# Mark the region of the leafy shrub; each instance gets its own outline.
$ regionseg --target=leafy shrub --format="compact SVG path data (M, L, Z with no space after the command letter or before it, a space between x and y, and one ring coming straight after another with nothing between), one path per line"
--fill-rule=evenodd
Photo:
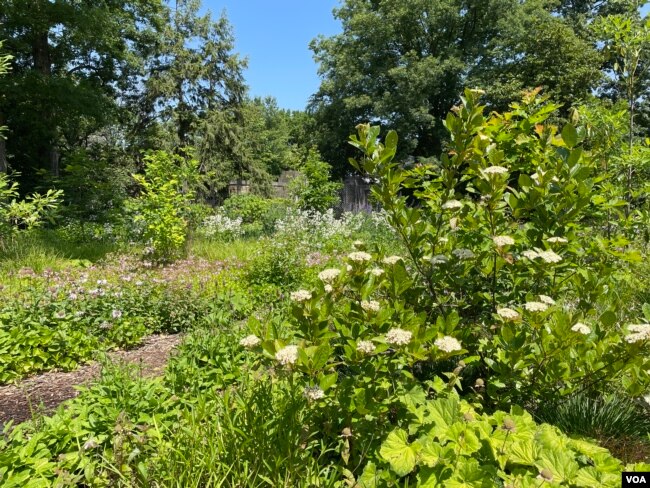
M271 204L271 200L265 198L254 194L242 194L231 196L225 200L223 206L221 207L226 216L232 219L241 219L242 223L249 224L262 221Z
M322 212L337 206L340 201L340 191L342 188L342 183L332 182L330 178L331 166L325 162L320 160L320 156L314 149L310 149L305 162L300 168L301 175L291 181L290 188L290 193L296 201L297 205L300 209Z
M0 173L0 246L4 246L19 229L28 229L38 226L56 210L63 194L62 190L48 190L45 195L33 194L22 200L18 200L19 195L17 183L11 182L9 176L5 173Z
M181 213L194 195L189 185L197 174L198 162L179 155L171 155L163 151L148 152L144 157L145 167L145 175L132 175L136 181L141 187L142 193L139 199L141 203L141 213L135 218L146 223L144 238L148 246L146 254L155 260L166 262L172 261L180 256L187 236L187 222Z

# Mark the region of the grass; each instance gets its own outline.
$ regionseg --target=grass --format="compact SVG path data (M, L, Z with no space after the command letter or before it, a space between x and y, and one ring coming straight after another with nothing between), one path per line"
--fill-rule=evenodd
M234 259L243 262L249 260L262 246L261 242L257 240L239 240L232 242L223 242L198 238L192 238L188 245L188 254L211 261L225 261Z
M645 461L650 458L650 444L647 439L650 432L650 409L625 396L591 397L585 394L578 394L558 403L547 403L540 407L536 413L537 420L555 425L560 428L563 432L595 439L599 444L611 451L614 456L626 462L634 462Z
M111 253L119 251L119 245L102 241L71 242L52 230L42 229L20 233L11 241L4 244L0 254L0 274L18 270L24 267L31 267L37 274L46 269L61 270L71 267L87 265L101 260Z

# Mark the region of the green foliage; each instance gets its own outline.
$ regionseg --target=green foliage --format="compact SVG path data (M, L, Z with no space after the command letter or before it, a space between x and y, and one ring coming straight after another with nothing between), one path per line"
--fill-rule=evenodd
M620 473L624 466L604 449L588 442L568 438L553 426L535 424L530 415L518 407L512 407L509 413L498 411L490 415L478 413L468 404L453 397L447 399L427 400L421 398L408 404L411 420L408 424L408 431L400 428L393 430L382 443L378 462L369 462L360 478L360 486L367 488L400 482L420 486L443 487L488 487L505 485L535 487L546 481L554 486L603 487L615 487L620 485Z
M29 229L40 226L44 219L50 218L57 207L64 192L58 190L48 190L45 195L33 194L19 201L18 184L11 181L7 174L0 173L0 247L5 246L19 229Z
M225 200L221 209L228 218L233 219L241 219L242 231L246 236L254 237L264 234L270 235L274 232L277 221L286 216L288 210L290 206L290 202L282 199L270 199L252 194L241 194L231 196Z
M384 145L378 143L379 127L362 126L351 142L367 155L357 166L380 179L374 192L406 246L411 258L422 305L445 316L458 312L466 330L472 329L470 351L481 355L487 368L487 390L483 399L503 404L510 402L529 402L585 388L607 390L613 386L624 386L632 396L643 392L647 381L644 355L637 352L648 345L624 339L626 328L615 326L619 304L606 309L609 269L606 242L593 247L594 237L588 226L591 215L598 211L593 195L592 161L580 146L581 135L568 123L559 134L556 127L542 124L556 106L544 104L531 93L509 113L483 118L477 91L466 91L462 106L445 120L452 139L448 154L443 154L439 165L404 169L392 162L398 137L389 132ZM564 310L551 297L563 297Z
M141 213L137 218L146 224L144 238L148 246L146 254L155 260L166 262L172 261L181 255L188 232L188 224L181 212L194 196L192 185L195 181L197 173L198 162L192 159L188 159L180 155L171 155L163 151L148 152L144 157L145 165L145 175L132 175L141 188L142 192L139 198L141 205Z
M330 181L330 165L320 159L320 155L313 149L311 149L304 164L300 167L301 175L291 182L290 192L296 201L297 205L300 209L313 210L323 212L330 208L336 207L340 201L339 193L342 187L342 184Z
M341 33L313 40L311 45L323 80L310 105L319 127L319 149L326 161L331 162L338 177L349 171L345 164L350 152L343 142L353 127L362 122L379 123L398 132L402 140L397 157L427 158L438 154L446 134L442 122L450 109L458 103L458 95L465 87L486 86L494 108L501 110L522 91L542 86L560 102L569 104L589 94L600 77L600 60L591 42L576 32L577 27L552 11L554 4L547 2L518 2L499 0L469 4L455 0L425 1L388 0L377 2L362 0L346 0L335 11L335 16L342 24Z
M574 434L596 439L610 448L609 444L616 445L612 440L625 438L638 440L636 445L640 446L650 433L650 419L647 414L647 406L641 405L637 402L621 396L612 396L592 398L582 393L557 402L551 402L541 405L535 413L539 420L556 426L568 434ZM646 444L645 451L650 448ZM623 452L619 454L630 455Z

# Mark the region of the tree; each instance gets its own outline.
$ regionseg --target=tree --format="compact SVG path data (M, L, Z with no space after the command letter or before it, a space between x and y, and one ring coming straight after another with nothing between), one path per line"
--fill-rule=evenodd
M6 129L6 127L2 125L4 121L2 117L2 112L0 112L0 173L7 173L6 145L5 139L3 133ZM11 59L11 56L4 54L6 55L0 55L0 75L5 75L9 70L9 63ZM0 50L3 44L0 40ZM2 98L2 93L0 93L0 97ZM0 104L2 99L0 98Z
M6 47L13 56L12 73L2 81L1 91L7 96L0 106L0 118L7 121L12 134L7 148L9 163L22 172L24 177L33 178L37 169L45 169L58 175L61 151L85 143L90 135L118 119L117 98L119 94L133 88L137 83L142 61L155 41L161 18L162 6L159 0L113 0L102 2L63 0L52 1L36 0L0 0L0 38L7 39Z
M399 156L424 157L440 153L441 143L445 136L442 120L458 100L465 85L489 87L494 102L511 99L513 93L542 84L563 102L588 93L599 72L593 66L595 56L591 45L576 36L564 20L551 12L547 2L532 0L522 2L515 0L411 0L346 0L334 14L343 23L343 33L329 38L321 37L313 41L311 46L320 65L319 72L323 79L319 90L312 98L310 108L323 132L319 147L325 159L332 163L340 175L350 152L340 143L359 122L379 123L399 132L404 137ZM496 69L504 69L505 73L495 80Z

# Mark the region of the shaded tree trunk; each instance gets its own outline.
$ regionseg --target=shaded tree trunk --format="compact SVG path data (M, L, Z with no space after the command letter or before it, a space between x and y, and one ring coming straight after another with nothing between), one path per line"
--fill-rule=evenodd
M43 108L40 115L46 126L50 128L50 134L43 143L44 145L41 150L42 159L48 163L51 174L54 176L59 176L59 152L55 144L55 140L56 128L54 124L54 118L51 109L47 105ZM32 43L32 53L34 68L46 81L51 77L51 61L49 39L49 32L38 32L34 35Z

